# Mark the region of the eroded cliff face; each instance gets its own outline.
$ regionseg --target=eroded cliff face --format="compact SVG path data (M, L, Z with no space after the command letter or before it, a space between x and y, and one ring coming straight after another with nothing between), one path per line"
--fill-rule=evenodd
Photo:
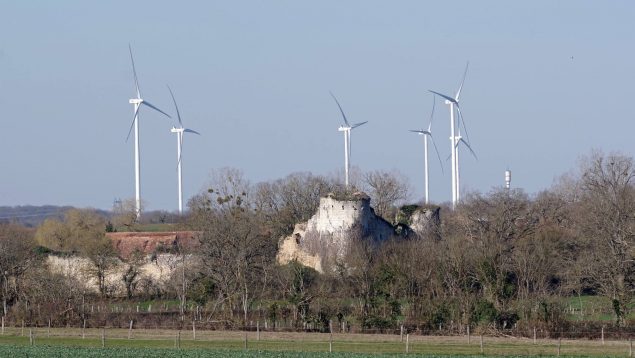
M139 273L137 278L134 281L135 293L139 293L143 291L144 285L160 291L165 291L170 278L173 272L182 265L183 259L181 256L172 254L158 254L160 255L146 256L141 264L138 268ZM97 280L95 276L96 266L87 258L78 256L58 257L60 256L48 255L46 263L50 272L73 278L89 292L98 293L99 289ZM123 278L130 265L116 258L112 265L105 273L105 283L107 292L109 295L121 297L126 295L126 289Z
M332 270L346 255L352 240L368 240L374 243L379 243L393 236L395 232L393 226L382 218L376 215L370 205L370 198L365 193L356 193L344 198L337 198L332 195L321 198L318 212L305 223L297 225L292 235L281 239L280 248L277 259L279 263L285 264L293 260L321 272Z

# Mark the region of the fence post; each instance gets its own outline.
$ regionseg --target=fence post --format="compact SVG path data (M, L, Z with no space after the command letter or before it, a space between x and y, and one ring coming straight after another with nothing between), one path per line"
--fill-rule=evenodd
M605 342L604 339L604 326L602 326L601 329L601 342L603 346Z
M403 323L400 327L400 342L403 342L403 331L404 333Z
M332 353L332 320L329 320L329 353Z
M196 340L196 330L195 321L193 321L192 324L193 336L193 340Z
M180 349L181 334L180 330L178 330L177 335L177 348Z
M105 348L105 327L103 327L102 330L101 338L102 348Z
M33 334L32 329L29 329L29 336L30 346L33 346Z
M483 346L483 336L481 333L480 338L480 353L482 354L484 353Z
M49 317L48 321L47 336L47 338L50 338L50 332L51 324L51 320Z
M469 323L467 326L467 332L468 346L471 342L470 329Z
M133 320L130 320L129 329L128 335L128 339L130 340L132 336Z
M5 316L3 315L1 319L1 325L2 323L1 331L2 335L4 335L5 329Z
M247 329L247 327L245 327L244 344L244 350L247 350L247 345L248 337L247 332L248 334Z
M560 356L561 348L561 338L558 338L557 354L558 358Z
M406 353L409 353L409 334L406 334Z
M85 331L86 325L86 321L84 318L83 322L82 331L82 339L85 339Z
M22 336L24 336L24 332L25 324L24 319L22 319L21 335Z

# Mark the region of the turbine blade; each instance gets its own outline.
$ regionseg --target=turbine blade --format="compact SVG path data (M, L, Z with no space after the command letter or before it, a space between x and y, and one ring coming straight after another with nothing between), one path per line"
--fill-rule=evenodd
M457 144L461 142L466 146L475 158L477 161L478 159L478 158L474 151L472 149L470 145L462 138L461 138Z
M410 130L408 131L420 134L424 134L427 132L424 130Z
M169 85L166 85L170 93L176 110L177 114L178 121L182 128L183 125L182 122L180 115L179 109L172 91Z
M436 100L434 93L433 96L433 104L431 113L428 128L428 132L432 131L431 130L431 127L434 116Z
M458 90L455 98L457 103L459 100L460 94L465 81L465 80L469 65L469 61L468 60L463 76L462 81Z
M194 130L190 129L184 129L184 132L189 133L198 134L196 135L201 135L200 133Z
M440 155L440 154L437 147L433 137L430 133L430 138L432 142L436 153L439 160L439 162L441 166L442 173L444 173L444 171L442 161Z
M368 121L367 121L359 123L353 125L351 128L352 129L356 128L364 124L368 123Z
M155 106L148 102L144 100L144 101L140 103L146 105L149 107L163 114L169 118L173 118L171 116Z
M451 97L440 93L435 91L429 90L429 92L433 93L453 103L456 103L456 101L455 99Z
M343 117L345 123L347 127L350 127L349 123L341 106L339 102L332 92L329 92L335 101L338 106Z
M460 109L460 107L458 103L456 103L456 106L459 117L464 129L466 138L468 142L470 142L469 135L467 128L465 124L464 118ZM460 125L459 127L459 133L460 131Z
M136 110L134 114L133 120L130 127L128 134L126 138L126 144L131 134L133 128L138 115L138 113L140 106L137 106Z
M135 83L136 91L138 100L139 99L141 98L139 86L138 79L136 71L135 64L132 52L131 46L129 43L129 49L131 60L133 71Z

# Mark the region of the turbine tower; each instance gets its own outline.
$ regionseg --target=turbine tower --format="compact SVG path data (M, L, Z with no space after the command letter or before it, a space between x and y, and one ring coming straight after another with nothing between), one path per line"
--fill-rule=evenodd
M338 128L338 131L344 132L344 136L345 164L345 186L348 187L349 185L350 155L351 153L351 138L350 134L352 129L356 128L368 122L367 120L363 122L350 125L340 104L336 97L330 92L331 95L335 101L342 115L345 124Z
M166 113L142 98L140 91L132 50L129 44L129 49L131 60L135 83L136 97L129 100L129 103L134 105L134 116L126 141L127 142L134 126L135 140L135 146L134 144L135 152L135 207L137 219L139 219L141 212L140 181L140 161L139 128L139 110L141 105L145 105L161 113L169 118L172 118Z
M468 142L462 137L460 131L460 126L458 129L458 135L456 141L455 148L456 146L456 178L457 198L457 202L460 201L460 182L459 159L459 153L458 146L461 144L465 145L474 157L478 160L478 158L476 154L472 149Z
M410 132L418 133L418 134L423 136L424 140L424 174L425 184L424 188L425 198L425 204L429 204L429 179L428 156L428 136L429 136L435 149L438 158L442 168L443 168L440 156L435 142L431 132L431 127L434 115L435 105L436 100L433 95L433 104L428 127L427 130L410 130Z
M180 115L179 109L172 91L170 87L168 86L169 91L171 95L176 111L179 124L179 128L172 126L171 132L177 134L177 166L178 188L178 202L179 214L183 214L182 176L182 155L183 133L192 133L200 136L200 133L194 130L188 128L184 128L182 122Z
M459 163L458 146L459 142L462 142L474 153L468 143L470 141L460 108L459 101L462 89L469 66L469 62L467 63L461 83L455 96L453 97L431 90L429 91L445 99L445 104L449 105L450 113L450 134L452 175L452 206L454 209L460 198L459 171ZM463 140L460 134L460 127L462 123L468 141ZM455 117L454 111L456 109L458 116Z

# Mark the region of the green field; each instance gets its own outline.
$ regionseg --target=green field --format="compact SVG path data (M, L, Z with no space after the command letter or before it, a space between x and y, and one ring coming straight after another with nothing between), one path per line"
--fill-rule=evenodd
M401 341L399 335L334 334L331 345L329 334L311 333L262 333L259 341L254 332L249 332L245 350L245 333L237 331L198 331L196 341L191 333L166 330L134 330L131 339L127 339L128 329L109 329L102 344L101 329L86 329L84 339L80 329L53 329L49 332L43 328L33 332L33 341L29 337L29 329L23 337L21 329L8 330L0 339L0 357L139 357L246 357L251 356L274 357L294 357L298 356L315 357L386 357L403 356L406 352L406 341ZM409 336L407 349L411 355L430 357L537 356L556 356L558 351L558 340L537 340L495 337L484 337L482 355L480 337L472 337L469 343L466 336ZM603 344L596 340L561 340L560 345L560 356L593 357L629 357L630 341L607 341Z
M138 358L175 357L251 357L255 356L262 357L279 358L292 357L323 357L344 358L349 357L353 358L358 357L395 357L403 355L386 355L354 353L319 353L315 352L311 353L287 352L255 351L217 350L194 349L182 350L172 350L156 348L104 348L96 349L76 347L45 346L37 347L11 346L0 346L0 356L6 357L10 356L15 358L22 357L96 357L134 357ZM424 357L452 357L445 355L427 355ZM462 357L476 357L474 356L459 356Z

